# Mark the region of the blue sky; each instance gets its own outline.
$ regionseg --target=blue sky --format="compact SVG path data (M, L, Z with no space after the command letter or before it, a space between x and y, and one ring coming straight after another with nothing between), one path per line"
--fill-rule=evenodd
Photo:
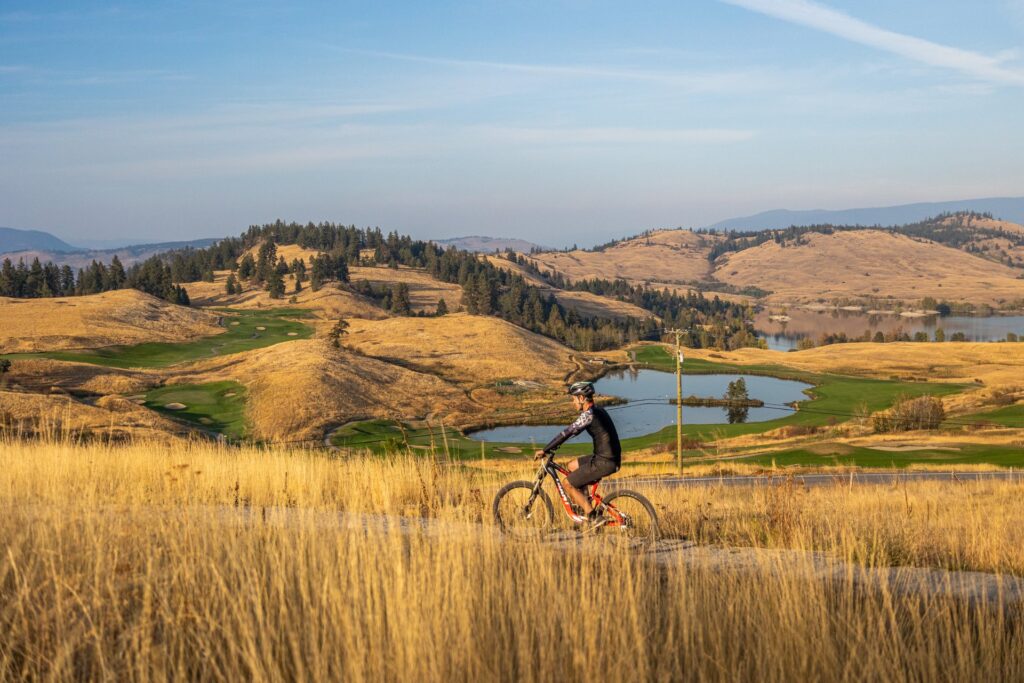
M239 233L246 225L280 218L376 225L425 238L480 234L524 237L547 245L588 244L654 227L693 226L767 209L843 208L1024 193L1024 0L982 2L922 1L693 0L681 2L498 1L263 3L259 2L23 3L0 0L0 225L50 230L68 239L157 241Z

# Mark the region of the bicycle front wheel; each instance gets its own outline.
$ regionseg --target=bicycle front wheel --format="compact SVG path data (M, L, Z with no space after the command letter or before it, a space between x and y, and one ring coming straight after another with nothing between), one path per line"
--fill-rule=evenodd
M534 536L551 529L554 523L554 510L550 499L543 490L538 490L535 497L533 493L534 482L517 481L505 485L497 494L493 503L493 511L495 522L503 532L516 537L525 537Z
M643 495L628 489L612 492L604 501L609 509L604 513L613 520L608 525L608 534L617 534L627 541L628 547L640 549L653 545L659 537L659 529L657 517L654 507Z

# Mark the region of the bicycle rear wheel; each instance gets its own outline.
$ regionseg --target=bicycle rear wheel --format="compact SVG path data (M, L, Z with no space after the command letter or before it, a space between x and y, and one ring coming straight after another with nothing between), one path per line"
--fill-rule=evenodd
M626 547L633 549L643 549L653 545L659 539L659 529L657 517L654 507L642 494L628 490L621 490L610 493L604 501L611 509L605 511L605 515L614 520L606 526L606 535L623 540Z
M533 493L534 482L516 481L505 485L497 494L492 505L495 522L504 533L517 537L525 537L536 536L551 529L554 523L554 510L550 499L543 490L538 490L534 498Z

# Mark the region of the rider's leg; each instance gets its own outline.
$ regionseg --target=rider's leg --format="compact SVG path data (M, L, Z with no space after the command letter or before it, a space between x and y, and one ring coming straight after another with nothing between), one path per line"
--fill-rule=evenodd
M564 477L563 482L566 491L574 501L580 506L584 513L588 515L592 512L593 508L585 492L577 488L570 482L568 477ZM585 457L575 459L568 464L568 469L571 473L577 471L580 467L580 461L590 456L583 456Z

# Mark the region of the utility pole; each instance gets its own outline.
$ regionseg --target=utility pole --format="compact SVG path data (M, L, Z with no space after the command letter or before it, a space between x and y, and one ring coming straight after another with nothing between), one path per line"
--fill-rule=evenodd
M677 440L676 458L677 470L682 474L682 373L683 353L681 343L681 338L684 331L680 329L666 330L675 336L675 352L676 368L677 390Z

